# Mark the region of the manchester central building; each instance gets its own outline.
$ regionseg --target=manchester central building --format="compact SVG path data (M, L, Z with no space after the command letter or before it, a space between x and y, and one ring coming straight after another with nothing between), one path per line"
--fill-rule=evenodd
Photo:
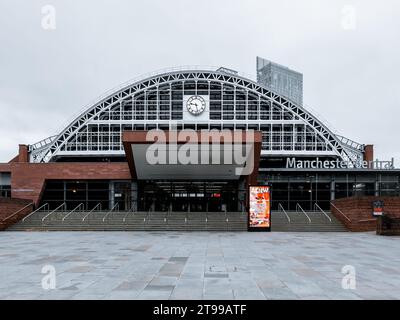
M30 145L20 144L18 154L7 163L0 164L0 227L14 230L247 230L251 186L268 186L271 226L272 231L289 230L319 231L342 230L370 230L376 224L372 213L372 202L379 200L385 203L384 211L396 213L399 209L400 171L395 168L392 159L375 159L372 145L357 142L335 133L303 105L303 78L301 73L261 58L257 58L257 80L228 68L206 68L192 67L167 70L142 77L109 92L89 106L61 132ZM170 154L177 153L177 161L151 161L149 154L159 158L161 149ZM184 163L178 158L182 150L195 151L201 161L188 161ZM218 145L216 154L209 154ZM232 161L223 161L229 154ZM222 161L211 161L212 156Z

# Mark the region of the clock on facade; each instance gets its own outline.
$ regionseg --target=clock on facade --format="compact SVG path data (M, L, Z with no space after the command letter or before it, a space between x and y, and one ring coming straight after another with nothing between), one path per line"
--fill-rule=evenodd
M200 114L205 110L206 106L206 102L204 98L200 96L191 96L187 101L186 105L187 109L192 115L196 115L196 116Z

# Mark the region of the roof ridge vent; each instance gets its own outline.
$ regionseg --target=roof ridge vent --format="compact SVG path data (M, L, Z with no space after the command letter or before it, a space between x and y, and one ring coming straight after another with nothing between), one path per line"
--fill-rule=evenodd
M215 71L225 73L232 75L238 75L238 71L228 68L224 67L220 67Z

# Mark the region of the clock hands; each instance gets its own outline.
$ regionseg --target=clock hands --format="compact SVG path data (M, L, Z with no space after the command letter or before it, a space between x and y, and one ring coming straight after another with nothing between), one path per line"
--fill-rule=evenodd
M192 102L191 101L190 106L196 107L194 108L198 111L200 108L199 104L196 102Z
M203 98L199 97L191 97L187 103L187 107L189 111L190 112L195 115L197 115L203 112L205 107L204 105L205 103L201 100L205 100Z

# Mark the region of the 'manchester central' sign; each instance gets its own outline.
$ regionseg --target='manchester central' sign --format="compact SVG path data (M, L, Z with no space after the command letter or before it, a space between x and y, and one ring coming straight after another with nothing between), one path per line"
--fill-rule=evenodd
M372 161L343 161L338 159L334 160L320 160L318 157L314 160L298 160L294 158L287 158L286 164L286 168L301 169L364 169L377 169L386 170L395 169L394 164L394 157L389 161L382 161L378 160Z

